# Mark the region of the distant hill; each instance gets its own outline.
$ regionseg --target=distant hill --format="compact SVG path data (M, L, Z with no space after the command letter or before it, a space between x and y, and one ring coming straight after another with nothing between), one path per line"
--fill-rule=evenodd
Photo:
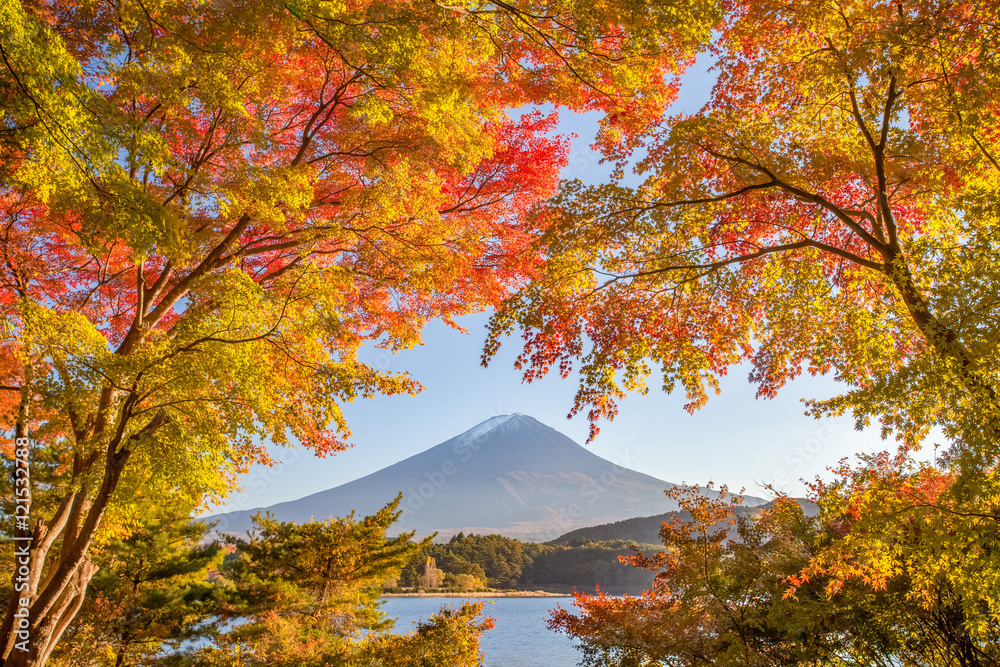
M349 514L353 509L360 515L374 512L401 491L403 515L393 528L401 531L416 530L419 537L438 531L440 540L460 532L486 534L495 533L528 541L547 541L572 529L639 516L647 516L677 509L677 504L662 493L674 484L617 465L600 457L555 430L524 414L496 416L445 442L363 478L300 499L263 508L217 515L219 532L243 533L251 528L251 515L259 511L270 511L280 520L301 522Z
M638 517L605 524L581 528L568 532L549 542L550 544L567 545L577 545L589 542L604 542L618 540L632 541L641 544L661 544L660 535L661 523L679 515L685 522L691 519L689 512L672 511L654 516ZM815 516L818 509L816 505L807 499L795 498L807 516ZM747 515L754 514L765 508L773 507L773 502L762 505L745 506L737 510L738 515ZM746 505L753 505L755 498Z

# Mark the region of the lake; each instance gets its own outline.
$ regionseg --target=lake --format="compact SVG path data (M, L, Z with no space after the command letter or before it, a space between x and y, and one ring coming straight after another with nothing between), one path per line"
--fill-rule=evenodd
M512 598L476 598L484 603L484 614L496 620L495 628L482 636L481 647L487 667L575 667L582 656L575 648L574 641L564 634L550 631L544 622L558 603L565 608L572 607L572 597ZM468 598L425 597L385 598L380 608L397 620L393 631L406 634L415 628L414 622L429 619L442 605L458 606Z

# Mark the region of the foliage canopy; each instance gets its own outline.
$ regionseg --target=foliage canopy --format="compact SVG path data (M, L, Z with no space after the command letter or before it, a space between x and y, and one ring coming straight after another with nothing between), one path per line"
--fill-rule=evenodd
M673 99L672 79L718 14L712 3L686 0L653 6L638 2L477 3L227 0L58 3L4 0L0 2L0 307L5 325L0 343L0 426L9 435L34 439L33 457L52 465L49 488L36 489L31 519L9 529L11 537L32 540L29 585L32 653L13 652L16 597L11 597L0 635L5 665L43 664L79 604L96 567L87 555L94 540L128 532L139 498L175 497L194 503L223 495L251 462L269 462L264 443L301 443L323 456L345 447L349 431L338 406L357 397L419 390L413 378L380 372L358 361L357 348L367 340L394 349L415 345L423 324L492 306L525 281L538 260L522 221L528 206L553 192L567 142L551 135L556 116L507 110L540 102L609 112L602 142L620 144Z

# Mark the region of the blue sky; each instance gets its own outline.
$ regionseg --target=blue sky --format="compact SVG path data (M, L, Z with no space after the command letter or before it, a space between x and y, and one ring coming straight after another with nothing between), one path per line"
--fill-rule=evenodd
M219 511L255 508L301 497L345 483L430 448L493 416L515 412L527 414L583 443L589 428L584 417L566 420L577 383L552 376L526 386L512 363L519 349L516 338L505 346L487 369L479 365L488 314L461 319L470 334L462 334L436 322L425 330L423 346L397 354L365 347L360 359L381 370L408 371L425 386L425 391L414 397L380 397L344 406L356 447L326 459L318 459L303 449L272 451L283 463L273 468L255 467L244 479L244 491L233 495ZM683 411L683 395L666 395L655 389L645 396L634 395L621 403L619 417L603 424L601 434L590 447L595 454L672 483L724 483L753 495L766 495L762 485L769 484L794 495L803 495L806 490L800 479L812 479L844 456L893 448L879 439L877 430L855 431L850 417L820 422L804 415L803 398L827 398L843 390L832 379L805 377L792 382L773 400L755 400L755 387L747 381L747 368L736 368L722 381L722 392L693 416ZM597 128L597 114L574 115L561 112L560 132L580 135L573 143L564 177L600 183L609 172L589 147ZM685 78L675 110L694 112L706 101L714 78L706 61L699 61Z

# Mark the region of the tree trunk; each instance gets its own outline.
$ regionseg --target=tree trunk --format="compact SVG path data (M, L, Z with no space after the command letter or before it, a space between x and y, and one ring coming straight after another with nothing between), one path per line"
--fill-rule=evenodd
M16 592L8 605L7 617L0 631L0 639L4 648L2 667L38 667L44 665L59 639L81 607L87 586L98 568L87 556L87 552L100 524L128 456L126 449L109 460L103 483L94 502L64 526L64 539L76 535L62 550L47 577L43 581L42 576L47 554L39 548L45 545L44 524L40 523L32 538L27 590ZM87 503L81 503L78 495L87 491L83 489L70 494L78 507ZM26 606L20 605L21 597L30 603ZM44 583L34 586L30 585L31 581ZM54 542L47 541L49 548Z
M48 526L39 519L34 531L24 535L22 553L15 553L13 581L15 585L0 632L0 667L42 667L82 606L88 584L98 569L87 554L120 479L121 474L134 446L154 433L168 421L161 411L144 427L126 439L124 447L120 447L129 415L127 400L115 434L105 451L102 482L92 500L84 480L98 458L93 456L74 460L73 479L79 481L79 487L64 497ZM57 557L53 560L47 558L58 537L63 541ZM19 557L27 561L27 573L20 569Z

